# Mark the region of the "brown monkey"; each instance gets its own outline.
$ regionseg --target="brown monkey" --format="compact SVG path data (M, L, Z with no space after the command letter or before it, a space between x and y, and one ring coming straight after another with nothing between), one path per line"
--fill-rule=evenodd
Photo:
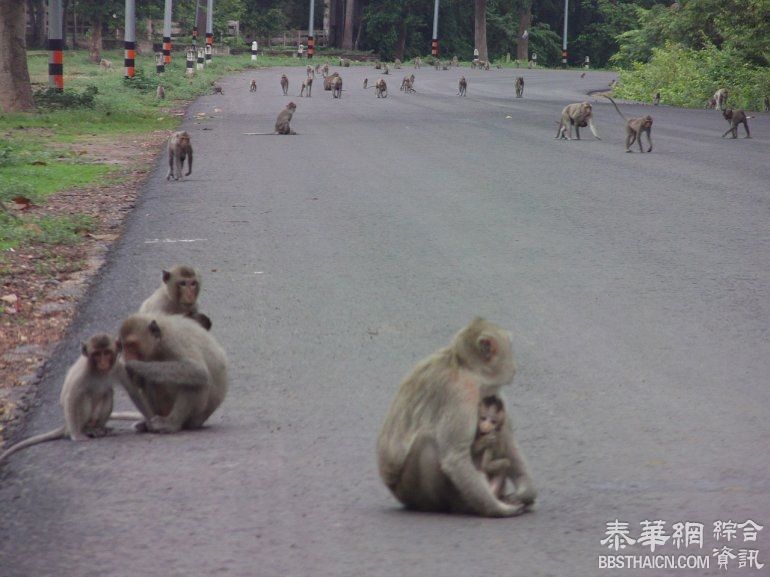
M387 98L387 87L386 83L383 78L379 78L375 84L375 90L377 98Z
M660 103L661 99L661 95L659 91L658 91L654 94L652 102L654 106L658 106Z
M340 62L340 66L345 67L350 67L351 63L352 62L348 59L341 59Z
M278 115L275 125L275 133L282 135L293 135L298 134L290 128L290 123L296 108L296 104L290 101L285 108Z
M223 88L220 84L216 83L214 83L213 86L213 94L219 94L223 95Z
M319 62L318 65L317 63L314 70L316 75L320 73L321 65Z
M365 78L363 84L363 88L366 89L368 88L368 78Z
M460 67L458 58L456 55L452 57L451 64L454 67Z
M524 79L522 76L518 76L515 80L515 88L516 98L521 98L523 95L524 83Z
M343 82L341 76L336 76L332 83L332 92L333 98L341 98L342 86Z
M164 88L162 84L158 84L156 91L156 99L165 99L165 92Z
M728 133L732 133L732 137L733 139L737 138L738 126L742 123L747 134L745 138L751 138L747 120L749 118L753 118L753 116L749 116L742 110L735 110L728 108L723 111L723 116L730 124L730 128L722 135L723 139Z
M75 441L84 441L92 437L105 436L110 430L105 426L112 412L113 402L113 385L119 381L115 367L118 352L115 342L106 334L97 334L81 344L81 355L68 371L60 395L60 403L64 411L65 425L52 431L31 437L12 446L0 455L0 462L21 449L43 442L68 437Z
M510 469L511 461L505 457L505 449L499 434L503 429L505 418L505 412L502 400L493 396L482 398L479 406L478 419L478 427L475 439L471 448L472 457L475 465L478 469L487 475L492 492L499 498L503 498L506 478L505 472Z
M726 108L726 104L728 97L728 90L724 88L719 88L715 93L713 97L714 102L717 110L721 111Z
M213 336L194 321L184 316L135 314L127 318L121 325L119 339L123 354L121 381L131 399L146 419L136 425L136 430L162 433L172 433L183 429L200 428L225 398L228 386L226 355Z
M467 88L467 82L465 77L461 76L459 80L459 83L458 88L459 86L458 96L466 96Z
M307 90L307 97L311 97L311 92L313 80L312 76L308 76L302 83L301 90L299 96L302 97Z
M561 138L572 139L572 127L574 124L576 131L576 139L580 139L578 128L588 126L596 139L600 139L593 122L593 118L592 105L588 102L570 104L564 107L555 138Z
M113 68L113 63L109 60L102 58L100 61L99 65L101 70L104 71L111 71L115 68Z
M332 91L334 83L336 78L339 77L339 73L335 72L330 75L324 77L324 91Z
M307 65L306 69L306 73L308 77L309 77L313 76L314 72L313 68L311 65Z
M492 491L486 476L474 466L471 450L478 426L478 410L482 397L499 396L500 389L512 382L515 372L510 333L482 319L476 319L456 334L449 346L439 350L419 363L400 385L380 432L377 447L378 465L381 478L396 498L408 508L426 511L455 511L493 517L518 515L534 502L536 493L523 456L515 441L509 418L498 435L505 457L511 461L505 475L515 485L515 493L502 501Z
M413 63L414 61L414 67L418 69L421 68L422 62L421 58L419 57L415 57Z
M250 85L250 92L257 92L257 84L255 79L252 79Z
M188 161L188 169L186 176L191 175L193 160L193 151L190 140L190 135L185 131L172 133L168 143L168 149L169 169L167 175L167 180L173 178L176 180L183 180L183 171L185 159Z
M399 58L396 58L394 62L394 69L401 69L402 62L401 61Z
M289 82L287 77L284 73L281 77L280 82L281 87L284 95L288 95Z
M648 138L649 147L647 152L651 152L653 147L651 139L651 127L653 123L652 117L648 115L643 117L626 118L622 113L615 102L611 97L605 95L612 103L618 113L626 122L626 153L632 152L630 146L637 140L641 152L643 152L642 139L642 133L646 133Z
M382 64L380 61L376 61L374 67L377 70L381 70L382 68Z
M586 72L582 72L580 76L581 79L585 77L586 76Z
M414 83L415 77L413 73L412 75L404 77L403 82L402 80L401 90L407 93L413 93L417 91L414 88Z
M710 109L714 109L716 106L716 100L712 97L713 98L709 98L706 103L705 108Z
M763 111L765 112L769 112L770 110L770 97L766 96L764 96L763 101Z
M322 70L323 77L325 77L329 75L329 66L328 64L324 64Z
M385 63L383 67L383 74L388 75L389 73L389 68L387 63Z

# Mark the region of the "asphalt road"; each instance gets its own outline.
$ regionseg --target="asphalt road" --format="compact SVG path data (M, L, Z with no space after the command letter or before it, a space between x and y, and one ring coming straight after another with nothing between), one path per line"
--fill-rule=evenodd
M524 99L514 99L513 70L462 71L468 79L468 98L456 97L459 71L415 70L417 95L403 95L397 88L410 66L389 75L390 97L380 101L361 82L379 77L372 67L341 70L346 89L337 101L316 82L312 98L297 98L303 69L289 69L291 98L281 95L276 68L225 78L223 95L204 96L192 106L184 126L194 136L195 172L185 182L165 182L165 161L159 162L128 225L42 382L42 402L24 434L42 432L62 422L56 400L65 370L77 356L78 342L96 331L112 331L158 285L162 267L190 262L205 274L201 303L232 363L230 395L204 430L168 436L135 435L124 423L113 436L88 443L55 442L20 452L0 473L0 576L5 577L155 576L336 577L723 575L712 549L734 548L727 575L760 575L761 571L738 568L738 550L755 549L770 568L770 248L768 235L770 116L760 113L751 122L754 139L720 139L727 125L716 111L621 105L627 115L654 114L653 154L623 153L624 124L610 105L585 94L606 87L612 74L524 70ZM379 481L374 453L376 435L395 390L415 362L440 346L477 314L511 329L519 372L506 398L540 495L534 512L517 518L498 520L404 512ZM671 539L653 552L708 557L709 569L601 570L598 556L616 553L604 543L608 521L629 522L630 537L642 537L641 521L664 521L667 535L678 521L704 524L703 544L676 550ZM555 141L556 120L566 102L594 100L600 140ZM714 537L714 522L750 520L765 527L755 542ZM293 125L299 137L245 136L245 132L271 132L277 112L291 99L298 103ZM650 556L653 548L643 539L618 553ZM258 93L247 91L251 77L258 79ZM119 409L131 408L121 391Z

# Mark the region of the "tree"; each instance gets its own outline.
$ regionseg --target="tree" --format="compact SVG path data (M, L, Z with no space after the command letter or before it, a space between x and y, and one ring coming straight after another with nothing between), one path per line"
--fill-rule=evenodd
M355 6L355 0L346 0L345 5L345 15L342 42L342 48L351 50L353 47L353 30Z
M6 112L30 110L34 107L27 63L26 44L26 4L17 0L0 0L0 109Z
M519 22L517 42L517 49L516 58L518 61L525 62L528 60L528 48L529 42L528 37L532 19L532 0L523 0L520 5L518 15L519 13ZM527 38L524 36L526 31Z
M474 36L475 46L479 51L479 59L488 61L486 19L486 8L487 0L474 0Z

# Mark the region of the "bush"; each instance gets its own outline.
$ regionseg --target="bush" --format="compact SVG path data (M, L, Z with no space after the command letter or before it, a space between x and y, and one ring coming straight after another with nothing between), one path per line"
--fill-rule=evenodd
M94 98L98 92L98 88L92 85L88 85L81 94L74 90L66 89L62 91L53 87L49 87L38 91L33 94L33 98L36 106L41 109L50 110L77 108L93 108L94 104Z

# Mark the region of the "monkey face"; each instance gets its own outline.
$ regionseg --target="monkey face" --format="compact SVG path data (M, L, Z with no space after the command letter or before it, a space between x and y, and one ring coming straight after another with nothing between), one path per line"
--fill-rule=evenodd
M155 320L151 320L148 324L145 320L137 318L128 318L122 325L120 331L119 343L125 361L140 360L153 359L160 344L161 334L161 329Z
M199 292L199 284L196 278L190 279L181 279L176 282L177 301L182 305L191 307L195 305L196 303Z
M91 352L89 356L89 360L93 369L100 373L105 374L111 370L115 362L115 352L111 349L99 349Z
M482 404L479 413L478 431L480 435L485 435L500 430L502 426L502 413L493 405L486 406Z

